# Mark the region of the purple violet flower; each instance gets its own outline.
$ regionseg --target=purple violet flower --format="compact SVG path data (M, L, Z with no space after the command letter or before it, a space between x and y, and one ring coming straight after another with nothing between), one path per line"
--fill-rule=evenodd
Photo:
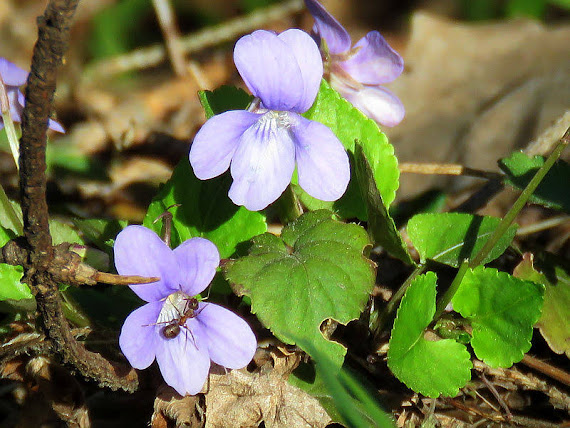
M310 196L326 201L335 201L343 195L350 179L350 169L348 157L342 144L330 129L323 124L303 118L300 114L306 112L312 105L318 92L323 72L322 60L317 46L310 36L301 30L291 29L278 35L272 32L259 30L238 40L234 52L234 62L245 83L252 93L257 98L247 111L229 111L210 118L197 133L191 148L189 157L196 176L203 180L218 176L229 168L234 181L229 191L229 196L236 205L243 205L248 209L254 211L262 209L277 199L290 183L296 164L299 184Z
M208 240L198 237L187 240L172 251L153 231L141 226L129 226L117 235L114 247L115 263L118 272L123 275L136 275L161 278L156 283L129 286L137 295L148 303L132 312L125 320L119 339L120 348L132 366L138 369L147 368L156 359L165 382L172 387L181 395L200 393L208 375L211 361L226 368L237 369L245 367L252 359L257 347L256 338L248 324L234 313L216 304L200 302L194 297L206 288L213 278L220 259L216 246Z
M22 114L25 104L25 98L19 87L25 84L29 73L4 58L0 57L0 75L4 83L10 106L11 121L20 123ZM49 128L60 133L65 133L63 127L57 122L49 118ZM4 126L3 119L0 114L0 131Z
M398 124L403 118L405 114L404 106L394 94L380 85L390 82L397 78L403 71L403 60L399 54L393 50L378 31L371 31L351 48L351 39L346 29L316 0L305 0L305 4L315 21L313 32L320 43L331 86L363 113L377 122L385 126L392 127Z

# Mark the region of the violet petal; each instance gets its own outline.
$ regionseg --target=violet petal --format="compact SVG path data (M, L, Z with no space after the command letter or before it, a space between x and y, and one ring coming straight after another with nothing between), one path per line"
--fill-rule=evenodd
M142 299L148 302L159 300L178 290L180 282L179 269L177 269L177 262L173 252L153 231L142 226L127 226L116 238L114 247L115 265L119 275L137 275L147 277L160 277L159 281L150 284L130 285L131 289Z
M351 40L350 36L344 27L316 0L305 0L305 4L315 21L314 30L321 38L325 40L330 54L339 54L345 52L351 48Z
M189 159L195 174L199 179L204 180L212 178L221 174L229 168L230 162L238 146L239 139L244 132L248 128L259 119L260 115L245 111L229 111L210 118L201 128L196 135L190 150Z
M239 369L244 367L250 362L254 355L257 347L257 340L250 326L240 317L227 309L215 304L207 303L200 303L199 312L197 319L207 333L209 357L212 361L224 367L232 369Z
M200 392L205 382L209 372L210 362L206 339L198 322L194 319L189 319L186 324L187 327L182 327L178 336L169 339L159 336L156 354L156 358L161 372L165 382L177 391L182 396L187 394L194 395Z
M19 89L15 88L7 88L7 94L8 100L10 107L10 111L11 117L13 122L21 123L22 119L22 115L25 103L25 99L23 93Z
M402 73L404 65L402 57L394 50L389 45L383 37L378 31L371 31L355 45L353 49L360 48L356 53L347 60L338 63L353 79L367 85L377 85L387 83L392 81Z
M132 312L126 319L122 327L119 339L119 345L123 353L131 365L137 369L143 369L148 367L155 360L156 346L156 329L154 325L157 321L163 302L157 301L148 303Z
M263 30L257 30L251 34L241 37L236 44L234 51L234 62L241 76L253 95L260 98L266 108L271 110L288 111L300 104L304 96L304 84L300 67L290 46L278 37L275 33Z
M375 121L387 127L392 127L401 122L405 115L405 109L402 103L393 93L382 87L376 86L366 86L359 90L355 90L347 86L337 79L331 79L331 86L363 113Z
M48 122L48 127L54 131L62 133L65 133L65 129L62 126L62 125L52 119L49 119Z
M311 37L306 33L297 29L290 29L278 35L279 39L285 42L291 49L300 67L304 88L303 95L298 104L288 110L299 113L303 113L309 109L314 102L318 92L323 73L323 64L320 52L317 46Z
M196 237L185 241L174 250L174 254L178 262L178 266L180 271L181 291L191 296L195 296L201 292L209 285L213 278L220 261L220 257L217 247L207 239Z
M17 87L21 86L25 84L29 73L19 67L13 63L5 59L0 57L0 74L5 85L13 86Z
M248 210L255 211L260 210L276 200L283 192L290 182L295 166L294 159L295 153L294 144L288 128L282 123L290 123L290 115L298 116L294 113L270 111L264 114L257 123L252 126L243 134L238 148L231 163L231 174L234 180L229 191L229 197L237 205L244 205Z
M344 194L350 180L350 169L348 156L342 144L331 130L324 125L301 117L298 123L291 128L295 138L295 153L298 171L298 182L302 189L315 198L325 201L333 201L338 199Z

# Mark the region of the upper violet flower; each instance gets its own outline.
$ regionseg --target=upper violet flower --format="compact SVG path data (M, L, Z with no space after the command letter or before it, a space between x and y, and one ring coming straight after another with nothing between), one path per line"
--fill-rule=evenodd
M277 199L287 187L297 164L299 185L311 196L326 201L336 200L344 194L350 178L350 170L348 157L341 143L331 130L324 125L299 116L308 110L315 100L323 73L322 60L317 46L309 35L297 29L290 29L278 35L272 32L259 30L238 40L234 52L234 63L247 86L257 99L247 111L229 111L215 116L207 121L196 135L189 154L191 164L197 177L203 180L218 176L230 167L233 182L228 195L236 205L242 205L253 211L262 209Z
M25 98L19 87L25 84L27 80L28 74L27 72L11 62L5 59L0 57L0 75L4 83L10 106L10 114L13 122L21 122L21 118L25 103ZM49 128L61 133L65 133L63 127L57 122L49 118ZM4 121L0 115L0 131L4 126Z
M371 31L351 48L351 38L345 28L316 0L304 0L307 8L315 20L313 31L320 42L331 86L363 113L380 124L390 127L397 125L403 118L405 114L404 106L395 95L380 85L391 82L403 72L403 60L399 54L393 50L378 31Z
M137 275L160 278L159 282L129 286L137 295L148 303L132 312L125 320L119 339L120 348L132 366L138 369L145 369L156 359L165 382L172 387L181 395L199 393L207 379L211 361L227 368L236 369L245 367L252 359L257 347L255 335L245 321L230 311L216 304L200 302L194 297L206 288L213 278L220 260L218 251L214 244L204 238L191 238L172 250L152 231L141 226L129 226L117 235L114 247L115 263L118 272L123 275Z

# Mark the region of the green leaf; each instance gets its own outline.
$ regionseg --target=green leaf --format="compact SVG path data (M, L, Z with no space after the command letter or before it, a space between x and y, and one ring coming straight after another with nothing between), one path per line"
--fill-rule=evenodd
M91 154L86 153L79 148L71 136L66 136L48 144L46 150L47 173L59 179L66 177L81 177L93 180L109 180L108 173L103 162L99 161Z
M83 245L84 241L76 230L71 225L67 224L55 219L50 219L49 221L50 233L52 237L53 245L57 245L65 242L78 244Z
M307 342L297 341L303 349L307 349L316 361L316 372L313 382L309 383L294 375L289 378L290 383L301 388L316 397L321 403L326 402L323 406L331 418L339 422L343 422L345 426L357 428L364 427L394 427L395 425L388 413L384 411L380 405L378 394L371 386L359 381L355 375L348 368L344 367L339 372L332 361Z
M126 317L134 310L141 306L144 302L127 287L123 286L114 286L112 287L99 287L95 288L81 287L70 287L65 292L70 299L72 299L73 307L80 308L82 312L78 315L81 319L87 317L100 325L117 330L120 329Z
M149 35L142 31L143 25L148 26L148 22L144 17L152 15L152 7L148 0L125 0L110 5L97 13L90 23L90 32L88 41L88 45L91 55L96 58L106 57L121 54L144 44L145 39L149 45ZM152 33L152 31L147 31L147 33Z
M464 317L471 321L473 329L471 343L476 355L491 367L509 367L514 363L520 361L526 352L530 349L533 327L539 317L542 308L544 287L529 281L524 281L508 274L497 270L480 266L467 271L452 301L454 309Z
M458 392L470 379L470 371L472 367L469 353L464 346L450 339L435 341L429 341L424 338L424 331L432 321L436 308L436 275L432 271L419 276L411 283L404 296L398 310L389 345L388 358L388 365L397 378L414 391L430 397L445 396L456 396Z
M510 18L518 17L522 17L538 19L543 19L546 9L546 0L509 0L506 5L505 15Z
M199 91L198 95L202 106L208 119L215 115L231 110L243 110L247 108L254 97L243 90L232 86L227 86L225 85L213 91Z
M12 239L23 233L22 228L23 223L21 209L17 202L9 200L2 187L0 187L0 227L4 229L4 234L7 234Z
M501 219L492 217L457 213L432 213L416 215L409 220L407 230L410 239L420 254L422 264L429 259L458 268L464 259L471 259L484 245L498 225ZM512 224L482 262L482 264L486 264L500 256L510 244L515 235L517 226Z
M387 209L395 198L395 194L399 184L399 173L397 159L394 154L394 149L376 123L367 117L345 100L323 80L314 105L303 115L308 119L322 123L330 128L340 140L351 156L351 181L345 195L339 200L333 203L326 203L312 198L303 192L299 192L299 197L310 209L323 208L330 208L338 212L341 217L346 218L357 217L362 220L366 220L366 206L362 198L362 193L355 175L354 161L355 145L356 139L360 143L372 170L376 185L382 197L384 205Z
M515 269L513 275L521 279L541 284L545 287L544 300L541 316L536 325L551 349L558 354L565 353L570 359L570 309L570 268L563 265L562 261L548 254L540 258L537 264L542 273L534 269L531 257L527 254Z
M228 197L228 192L231 182L231 177L226 173L219 177L204 181L198 179L194 174L187 158L182 160L175 169L171 178L163 187L150 205L143 224L161 235L163 221L154 221L175 203L180 205L169 209L173 216L172 221L172 246L176 247L186 240L195 237L204 237L216 244L222 258L226 258L235 253L239 246L257 235L266 231L267 227L264 215L259 212L252 212L243 207L236 206Z
M33 297L28 286L20 282L23 275L23 266L16 266L0 263L0 302L9 299L14 300L31 299Z
M364 256L363 252L370 244L365 230L356 224L344 224L332 219L332 213L323 210L307 213L283 229L281 238L267 233L255 238L249 255L226 265L226 276L238 294L250 296L252 305L252 311L278 338L286 343L295 343L297 339L312 343L315 348L332 360L337 368L341 366L346 349L338 343L326 340L319 328L324 320L333 319L343 324L358 318L374 285L375 276L373 263Z
M1 225L0 228L0 247L2 247L10 240L14 237L12 231L7 229L4 229Z
M356 174L361 191L363 191L363 198L366 202L367 215L368 219L368 232L375 245L380 245L384 247L388 253L401 260L405 263L413 265L414 263L400 234L382 201L382 198L376 186L372 171L361 146L358 142L355 149L355 160Z
M570 165L562 160L558 160L549 171L530 198L531 202L543 205L547 207L552 208L570 213L570 193L568 189L567 183L570 183ZM499 166L508 175L508 183L519 189L524 189L536 173L542 166L545 161L544 157L536 156L532 158L521 152L514 152L507 158L500 160Z
M86 239L94 243L99 248L111 255L114 243L114 240L120 231L127 226L128 222L123 220L91 219L73 219L74 223L78 229L82 232Z

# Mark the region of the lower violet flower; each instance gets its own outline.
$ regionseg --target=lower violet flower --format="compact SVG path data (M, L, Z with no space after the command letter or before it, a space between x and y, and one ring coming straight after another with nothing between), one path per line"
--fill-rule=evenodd
M403 72L403 60L397 52L393 50L378 31L371 31L351 48L351 38L345 28L323 7L318 0L304 0L307 8L315 20L313 31L320 44L331 86L363 113L380 124L390 127L397 125L403 118L405 114L404 106L396 96L380 85L393 81Z
M5 86L9 104L10 104L10 114L13 122L18 122L19 124L22 120L21 116L25 105L25 98L19 87L25 84L28 76L27 72L11 62L5 59L0 57L0 75ZM50 129L61 133L65 133L64 128L57 122L51 119L49 119L48 125ZM4 121L0 115L0 131L4 126Z
M237 369L245 367L252 359L257 347L255 335L247 323L232 312L216 304L197 301L195 296L206 288L213 278L220 260L218 251L214 244L204 238L191 238L172 250L152 231L141 226L129 226L117 235L114 247L116 269L122 275L136 275L161 278L156 283L129 286L137 295L148 303L132 312L124 322L119 339L119 344L123 353L133 367L139 369L147 368L156 359L165 382L182 395L188 394L193 395L200 392L208 376L211 361L226 368Z
M278 35L272 32L259 30L238 40L234 52L234 62L246 85L257 99L247 111L229 111L210 118L197 133L191 147L189 158L196 176L203 180L215 177L230 169L233 180L229 195L233 202L253 211L262 209L277 199L290 183L296 164L299 184L308 194L318 199L329 201L337 200L344 194L350 178L350 169L348 157L341 143L331 130L323 124L303 118L300 114L306 112L312 105L318 92L323 72L323 66L318 48L310 36L301 30L291 29Z

